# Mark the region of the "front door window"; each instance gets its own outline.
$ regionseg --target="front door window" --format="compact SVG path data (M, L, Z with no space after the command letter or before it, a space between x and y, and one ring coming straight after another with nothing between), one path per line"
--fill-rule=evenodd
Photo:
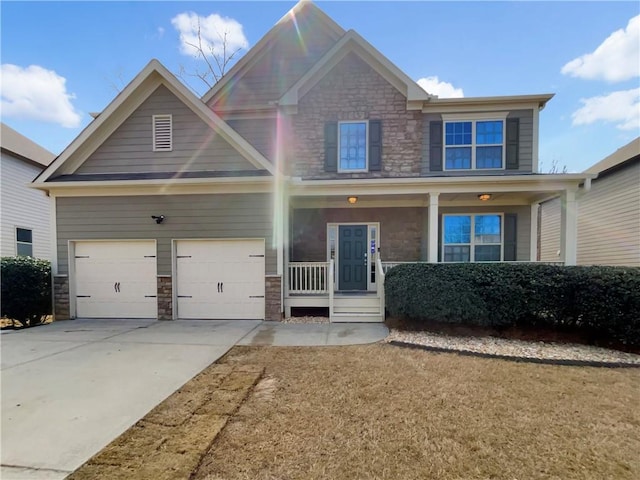
M341 225L339 228L339 270L338 281L340 290L367 290L367 267L368 263L367 248L367 233L368 229L367 225Z

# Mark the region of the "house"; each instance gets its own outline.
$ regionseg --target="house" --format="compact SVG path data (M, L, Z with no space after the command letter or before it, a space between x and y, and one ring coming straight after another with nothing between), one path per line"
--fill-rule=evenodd
M29 188L29 184L51 163L55 155L38 145L3 123L0 123L0 156L1 160L0 191L0 256L30 256L49 260L51 256L51 215L50 198L43 192Z
M552 94L441 99L429 94L353 30L346 31L311 2L298 2L203 98L197 98L160 63L153 59L32 185L55 198L57 252L54 258L56 317L115 317L259 319L278 320L300 306L328 308L332 321L381 321L384 315L384 272L399 262L501 261L536 261L537 203L556 194L572 205L579 187L591 174L545 175L538 173L538 117ZM575 264L575 219L572 208L564 210L563 263Z
M604 265L640 267L640 136L586 170L585 173L597 175L577 198L577 265ZM540 209L539 260L544 261L557 261L560 251L561 202L558 197L542 203Z

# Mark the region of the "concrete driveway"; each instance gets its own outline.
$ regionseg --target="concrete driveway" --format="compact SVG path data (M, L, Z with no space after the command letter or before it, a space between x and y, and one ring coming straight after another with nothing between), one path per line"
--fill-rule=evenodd
M77 320L59 322L22 331L3 332L1 336L1 466L0 479L62 479L110 442L196 374L221 356L262 322L256 321L183 321L169 322L126 320Z

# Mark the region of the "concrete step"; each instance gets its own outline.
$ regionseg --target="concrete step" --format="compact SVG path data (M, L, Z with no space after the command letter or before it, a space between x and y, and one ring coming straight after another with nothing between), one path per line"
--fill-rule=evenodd
M334 296L334 307L379 307L380 303L380 297L372 295L363 296Z
M381 314L355 313L346 313L338 314L334 313L330 320L333 323L367 323L382 322L385 320Z
M338 314L341 313L351 313L374 314L380 314L380 304L370 306L366 305L346 305L336 305L334 302L334 312Z

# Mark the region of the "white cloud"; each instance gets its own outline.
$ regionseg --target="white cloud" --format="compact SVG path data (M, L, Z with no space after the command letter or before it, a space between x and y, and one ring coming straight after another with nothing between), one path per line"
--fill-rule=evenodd
M586 79L603 79L609 82L617 82L629 80L640 75L640 14L630 20L626 28L615 31L592 53L585 54L572 60L562 67L563 74Z
M177 15L171 21L173 25L180 34L180 52L186 55L198 56L198 51L193 45L198 45L198 29L199 27L203 50L207 53L211 52L217 55L221 55L226 41L226 47L228 54L248 47L248 42L244 34L242 25L234 19L213 14L206 17L200 16L193 12L185 12Z
M159 38L162 38L165 32L165 29L162 27L158 27L157 30L157 34Z
M1 107L3 116L37 120L59 124L65 127L72 128L80 126L81 116L75 109L71 102L76 96L66 91L66 79L52 70L48 70L35 64L25 68L10 64L2 64L1 69Z
M439 80L437 76L429 76L431 77L421 78L417 82L422 88L430 94L436 95L441 98L461 98L465 96L462 88L456 88L450 83Z
M583 106L572 114L573 125L588 125L599 121L607 123L615 123L617 128L621 130L640 130L640 88L613 92L607 95L593 97L585 99L580 99Z

